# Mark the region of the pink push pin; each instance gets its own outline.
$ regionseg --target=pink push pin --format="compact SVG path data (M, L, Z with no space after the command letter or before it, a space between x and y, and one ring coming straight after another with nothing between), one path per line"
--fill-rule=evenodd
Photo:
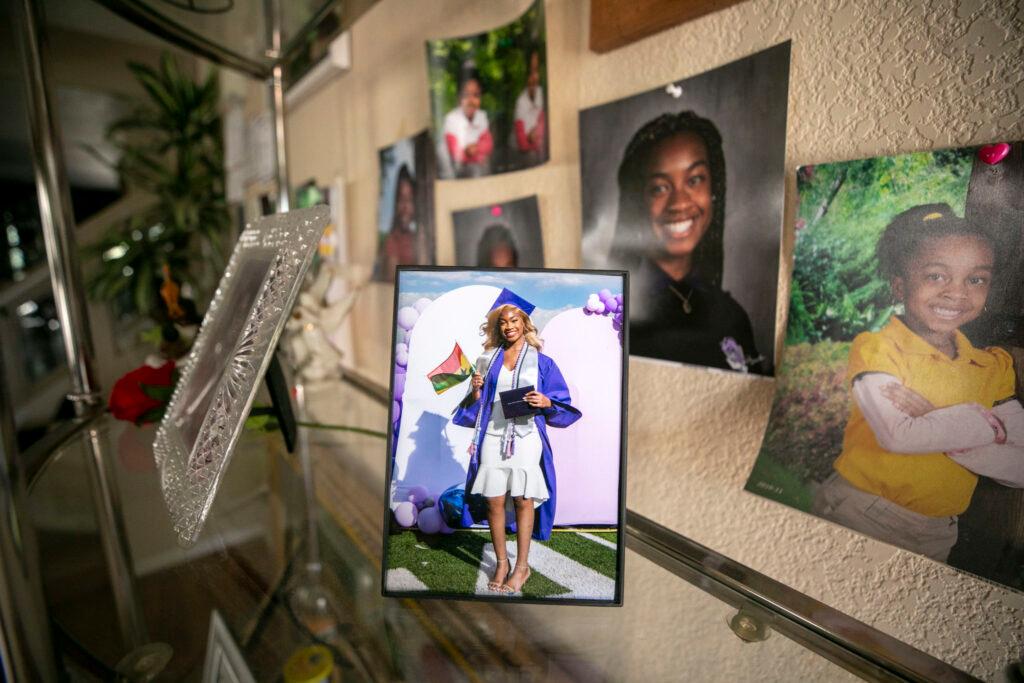
M1007 157L1011 150L1010 144L1002 142L981 147L978 151L978 158L988 165L995 165L1001 162Z
M495 205L491 207L490 212L493 217L500 217L503 213L501 205Z

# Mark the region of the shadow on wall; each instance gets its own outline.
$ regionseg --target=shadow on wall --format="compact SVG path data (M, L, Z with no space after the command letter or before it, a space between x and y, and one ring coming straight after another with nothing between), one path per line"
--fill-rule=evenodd
M462 465L453 458L442 459L438 458L438 452L452 452L451 446L438 450L438 444L449 444L444 431L450 419L435 413L423 412L416 424L415 429L409 436L415 446L408 457L407 466L403 478L396 482L399 489L406 489L419 485L427 486L429 496L435 497L444 491L446 487L465 481L466 472ZM428 482L448 482L445 486L436 490Z

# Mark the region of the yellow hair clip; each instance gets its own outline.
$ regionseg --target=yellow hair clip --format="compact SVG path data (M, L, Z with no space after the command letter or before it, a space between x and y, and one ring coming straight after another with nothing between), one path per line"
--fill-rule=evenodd
M926 221L943 218L943 215L938 212L934 212L926 215L922 218L922 221Z

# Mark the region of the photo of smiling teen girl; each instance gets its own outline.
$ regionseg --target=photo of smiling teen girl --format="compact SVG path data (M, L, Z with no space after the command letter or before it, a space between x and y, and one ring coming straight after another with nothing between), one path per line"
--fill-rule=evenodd
M630 354L745 372L763 373L747 312L722 287L726 177L721 135L713 123L688 110L675 114L664 114L643 125L628 143L618 174L620 203L612 252L632 274Z
M483 93L479 76L472 66L463 66L459 84L459 104L444 117L444 139L453 169L456 177L479 177L490 173L490 159L493 148L493 140L489 127L488 115L480 106Z
M996 243L986 232L955 215L947 204L921 205L898 214L884 231L877 248L881 274L889 280L894 299L903 305L904 313L892 317L880 331L858 334L851 347L847 375L854 401L845 429L842 451L834 463L835 473L818 489L811 512L865 534L944 562L957 539L959 515L967 509L981 473L1009 486L1024 487L1024 410L1015 395L1015 375L1011 356L999 347L976 348L959 329L982 315L997 266Z

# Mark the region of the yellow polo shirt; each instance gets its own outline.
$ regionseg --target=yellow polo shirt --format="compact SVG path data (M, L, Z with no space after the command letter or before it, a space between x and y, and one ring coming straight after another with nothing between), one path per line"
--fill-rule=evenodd
M1011 355L996 346L978 350L962 333L956 332L957 357L951 359L914 333L894 315L882 330L876 333L862 333L855 338L850 351L847 379L851 386L857 376L866 372L880 372L894 375L906 386L926 398L938 408L972 402L988 408L1014 394L1015 378ZM856 402L852 402L852 409L845 431L842 452L833 465L853 486L925 515L937 517L960 514L968 508L978 477L942 453L902 454L886 451L879 444Z

